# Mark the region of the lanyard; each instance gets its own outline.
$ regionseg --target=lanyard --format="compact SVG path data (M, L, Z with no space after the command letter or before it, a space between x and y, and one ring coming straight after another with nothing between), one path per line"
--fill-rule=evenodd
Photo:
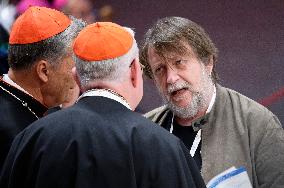
M198 131L196 135L190 150L190 154L193 158L199 145L201 140L201 129L199 130ZM171 123L170 132L171 133L173 133L173 125L174 115L173 115Z
M197 133L197 135L196 135L190 150L190 154L193 158L199 145L201 141L201 129L199 129ZM216 97L216 88L214 85L213 95L210 102L208 107L206 111L206 114L208 114L211 110L214 104ZM173 133L173 126L174 116L173 114L171 122L170 133Z

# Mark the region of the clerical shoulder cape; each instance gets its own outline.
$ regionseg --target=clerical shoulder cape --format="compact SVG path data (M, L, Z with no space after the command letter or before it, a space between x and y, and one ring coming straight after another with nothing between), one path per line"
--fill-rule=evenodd
M10 85L5 82L0 78L0 171L13 140L16 135L26 127L33 122L38 118L42 117L47 108L38 101L29 95L14 87ZM32 111L32 112L28 109L29 107ZM35 115L32 113L34 111Z
M100 187L104 188L111 187L124 188L149 187L174 188L197 188L205 187L204 183L194 161L190 156L186 148L179 139L160 127L156 126L150 121L140 115L128 109L121 104L111 99L92 96L94 97L85 97L72 107L51 114L35 122L16 137L7 158L0 181L0 187L5 187L14 188L18 187L41 188L64 188L70 187L77 188Z

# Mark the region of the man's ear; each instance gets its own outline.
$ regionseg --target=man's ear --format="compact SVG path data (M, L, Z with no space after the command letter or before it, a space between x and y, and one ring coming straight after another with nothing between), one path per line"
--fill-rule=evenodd
M206 69L209 75L211 75L213 68L214 64L213 63L213 56L211 55L208 60L209 61L207 65L206 64Z
M81 88L81 83L79 77L77 73L76 67L73 67L72 70L72 74L73 78L79 87L80 89L80 91L82 91Z
M35 69L36 73L41 81L45 83L48 81L50 72L50 65L47 61L43 60L38 61L35 65Z
M136 87L134 88L138 87L139 81L139 76L141 76L141 70L142 72L138 58L135 58L131 63L130 67L131 71L130 70L131 74L131 82L133 86L134 87Z

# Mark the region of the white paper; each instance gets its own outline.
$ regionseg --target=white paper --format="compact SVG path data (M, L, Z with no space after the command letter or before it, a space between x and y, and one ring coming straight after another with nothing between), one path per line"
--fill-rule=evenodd
M252 188L248 175L244 167L241 167L237 169L234 167L232 167L227 170L219 174L210 180L207 185L208 188Z

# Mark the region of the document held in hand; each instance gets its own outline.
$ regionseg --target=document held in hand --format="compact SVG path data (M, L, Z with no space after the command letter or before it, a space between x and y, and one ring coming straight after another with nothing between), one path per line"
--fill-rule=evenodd
M219 174L210 180L207 185L208 188L252 188L248 175L244 167L237 168L233 167L232 167L227 170Z

